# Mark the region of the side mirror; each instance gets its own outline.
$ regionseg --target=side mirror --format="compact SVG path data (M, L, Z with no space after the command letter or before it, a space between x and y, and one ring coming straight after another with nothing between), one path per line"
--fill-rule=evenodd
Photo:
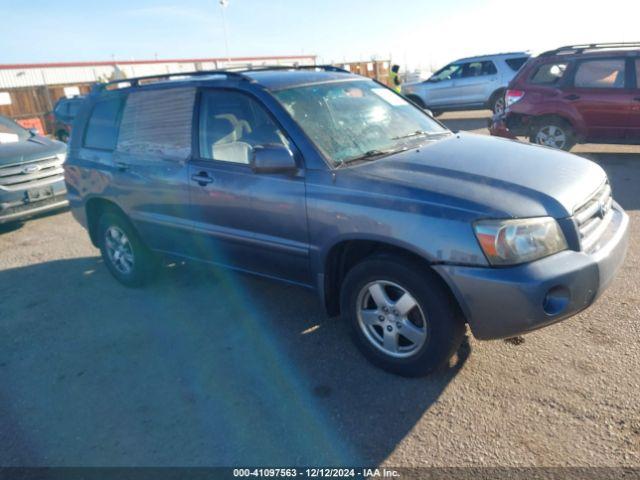
M251 167L254 173L287 173L294 172L297 168L296 162L290 150L282 145L272 144L268 144L254 147L253 152L253 156L251 162Z
M39 132L37 128L30 128L28 130L31 136L34 137L39 135Z

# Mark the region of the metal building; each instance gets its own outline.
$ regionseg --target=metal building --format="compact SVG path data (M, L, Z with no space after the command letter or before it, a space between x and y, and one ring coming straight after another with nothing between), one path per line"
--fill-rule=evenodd
M11 117L26 127L37 128L43 133L51 133L52 121L50 114L58 98L86 94L94 83L117 79L149 75L220 69L242 66L281 65L312 65L316 63L316 58L313 54L303 56L288 56L221 58L125 61L87 62L34 64L0 64L0 115Z

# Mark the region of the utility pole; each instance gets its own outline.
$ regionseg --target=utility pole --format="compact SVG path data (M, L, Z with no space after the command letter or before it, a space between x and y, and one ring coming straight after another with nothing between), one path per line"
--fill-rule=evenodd
M225 10L229 3L229 0L218 0L221 7L222 16L223 24L224 37L225 47L225 53L228 61L230 61L229 49L228 42L228 37L226 21Z

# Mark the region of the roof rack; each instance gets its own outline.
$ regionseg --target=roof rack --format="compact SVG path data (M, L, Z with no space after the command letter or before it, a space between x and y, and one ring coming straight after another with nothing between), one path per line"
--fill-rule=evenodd
M605 43L583 44L565 46L549 51L544 52L539 56L544 56L553 55L558 53L567 51L568 53L575 54L582 54L586 50L591 50L631 48L640 48L640 42L613 42L611 43Z
M235 77L242 80L253 81L251 78L239 72L228 70L201 70L203 71L181 72L144 76L140 77L118 79L104 83L96 83L93 88L93 91L97 91L108 90L116 88L124 88L141 86L147 83L152 83L156 81L165 81L174 78L183 78L207 76L220 75L225 75L228 77Z
M233 77L252 82L256 81L245 73L272 70L309 70L313 69L336 72L351 73L346 70L332 65L262 65L254 67L250 66L234 67L222 70L207 70L187 72L181 72L120 79L107 82L95 84L92 91L99 91L122 88L137 87L149 83L154 83L158 81L166 81L175 78L201 77L205 76L224 75L228 77Z
M347 70L333 65L324 64L318 65L288 65L279 64L275 65L264 65L237 67L232 67L227 71L234 71L239 73L244 72L251 72L269 70L319 70L344 73L352 73Z

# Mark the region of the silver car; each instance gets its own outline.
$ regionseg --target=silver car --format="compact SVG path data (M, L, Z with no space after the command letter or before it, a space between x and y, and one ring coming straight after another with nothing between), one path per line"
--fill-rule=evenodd
M422 82L408 83L402 86L402 93L421 107L430 109L436 116L444 111L481 109L488 108L495 113L501 113L504 109L504 95L507 85L530 56L527 52L513 52L459 59L447 65L436 72L427 80Z

